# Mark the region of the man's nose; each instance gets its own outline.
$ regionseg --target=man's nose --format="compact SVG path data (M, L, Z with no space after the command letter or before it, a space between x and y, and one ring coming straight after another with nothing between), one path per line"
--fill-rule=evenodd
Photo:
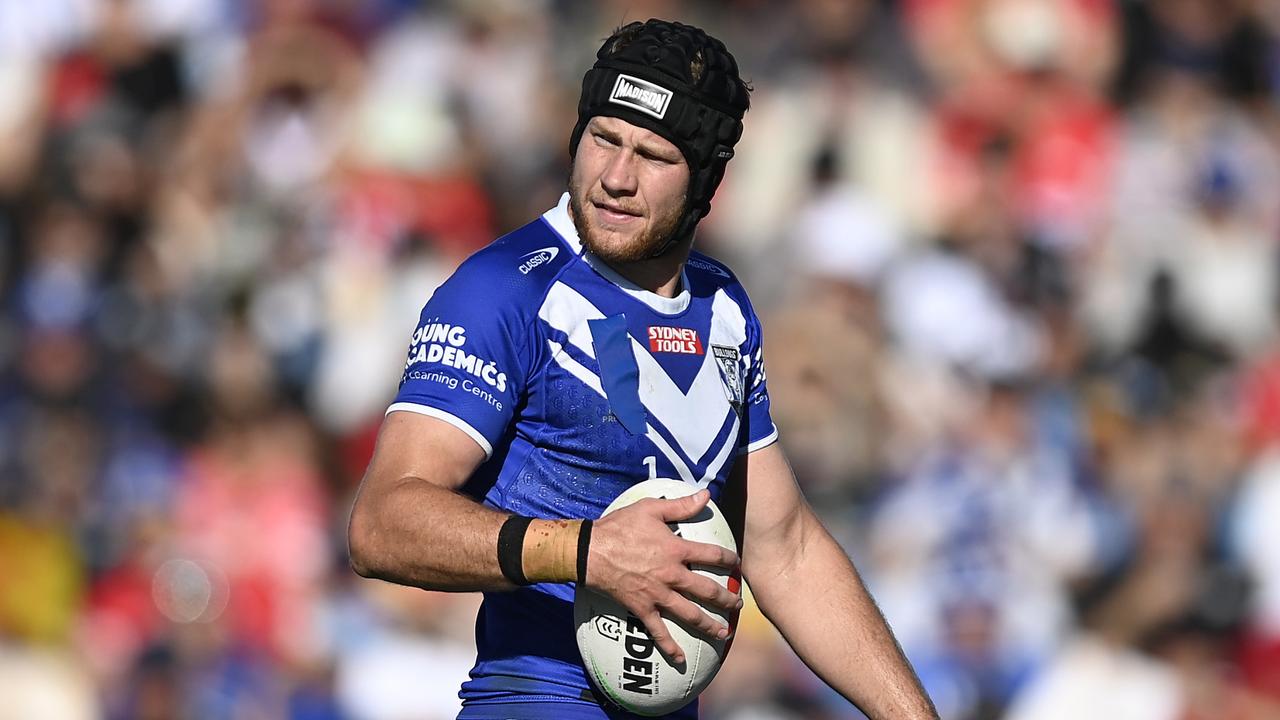
M634 194L637 189L637 179L635 169L636 155L631 150L623 148L612 154L601 178L603 189L609 194L613 196Z

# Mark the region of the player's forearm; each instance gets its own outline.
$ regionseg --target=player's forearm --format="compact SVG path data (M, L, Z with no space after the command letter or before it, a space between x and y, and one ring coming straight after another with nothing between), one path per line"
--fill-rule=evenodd
M496 559L496 537L506 515L481 505L448 489L418 478L409 477L392 481L372 483L367 479L353 508L348 531L352 567L360 575L429 589L458 591L500 588L504 583Z
M936 720L937 714L873 600L844 552L815 518L807 522L786 557L760 558L753 564L744 558L744 571L759 605L803 661L828 684L860 708L872 720Z
M354 506L348 532L352 568L360 575L434 590L461 591L510 589L515 585L503 575L497 556L498 533L509 515L481 505L463 495L418 478L405 478L363 491ZM535 520L524 537L523 570L529 581L565 581L573 579L576 551L577 525L574 521Z

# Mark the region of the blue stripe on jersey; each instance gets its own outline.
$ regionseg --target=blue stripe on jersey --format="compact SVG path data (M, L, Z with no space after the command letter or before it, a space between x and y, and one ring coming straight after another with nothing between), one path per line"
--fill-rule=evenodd
M628 334L625 316L617 315L588 321L596 355L599 361L601 382L612 412L626 429L636 435L644 435L646 431L646 414L638 396L639 372L631 346L631 339Z

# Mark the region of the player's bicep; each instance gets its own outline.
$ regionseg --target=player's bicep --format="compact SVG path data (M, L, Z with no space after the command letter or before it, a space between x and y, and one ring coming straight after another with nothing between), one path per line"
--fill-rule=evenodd
M805 523L812 512L802 494L780 444L774 443L741 457L736 463L722 497L721 506L733 526L739 545L744 574L748 579L774 573L787 566L794 554L802 549Z
M437 542L441 528L455 521L444 508L484 459L486 453L467 433L442 420L417 413L393 411L384 419L373 455L354 501L348 525L348 543L352 567L360 575L427 587L431 576L423 562L433 552L439 553Z
M455 424L433 416L410 411L391 411L384 419L364 482L363 491L376 491L409 479L418 479L451 489L459 489L486 458L486 451L470 434Z

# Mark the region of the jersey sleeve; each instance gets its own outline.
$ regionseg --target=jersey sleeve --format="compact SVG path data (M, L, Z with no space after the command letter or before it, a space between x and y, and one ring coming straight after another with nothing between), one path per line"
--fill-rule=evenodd
M740 452L748 453L765 447L775 442L779 435L770 413L770 402L763 359L763 333L758 319L752 310L748 319L748 338L745 350L746 359L743 383L743 413L745 428L745 445Z
M487 264L473 259L460 267L428 300L410 339L405 368L397 395L387 412L406 411L431 416L452 424L475 440L489 457L514 416L514 408L524 390L531 363L527 355L531 324L522 309L525 305L520 298L502 297L502 282L491 282L484 271Z

